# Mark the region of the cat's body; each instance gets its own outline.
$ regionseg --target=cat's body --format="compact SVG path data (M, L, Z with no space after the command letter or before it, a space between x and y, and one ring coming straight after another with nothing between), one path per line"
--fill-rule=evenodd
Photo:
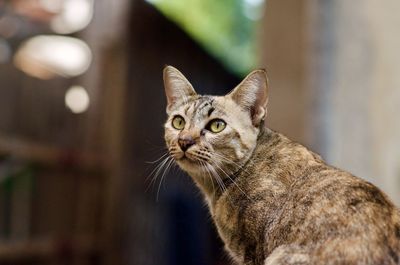
M204 194L214 221L229 253L238 264L254 265L287 264L372 264L393 265L400 264L400 212L378 188L348 173L327 165L320 157L299 144L293 142L284 136L265 127L264 122L268 97L265 73L261 71L252 72L232 93L224 97L200 96L196 94L190 84L175 68L167 67L164 72L165 84L168 100L166 131L165 138L171 155L183 170L188 172Z
M267 130L259 137L257 147L250 159L252 162L246 165L234 179L239 188L232 183L228 185L227 190L214 200L210 208L219 233L231 253L239 263L248 264L393 264L399 264L400 242L400 216L394 205L374 186L347 173L327 165L317 156L302 146L273 131Z

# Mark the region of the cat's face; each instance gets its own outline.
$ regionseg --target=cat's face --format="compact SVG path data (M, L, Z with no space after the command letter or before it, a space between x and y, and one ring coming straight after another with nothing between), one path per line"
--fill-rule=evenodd
M230 98L220 97L198 96L192 98L186 103L181 104L172 110L165 124L165 139L170 153L181 168L190 173L195 173L203 167L207 167L212 166L219 170L224 170L231 174L236 165L240 165L242 161L246 159L254 148L258 133L258 129L252 125L251 120Z
M267 93L266 75L264 71L259 70L252 73L236 88L226 96L203 96L196 94L192 86L178 70L168 65L164 71L164 80L168 103L167 110L168 118L165 124L165 140L170 154L181 168L193 176L210 174L210 178L216 174L221 178L226 178L244 164L254 150L261 125L266 113Z

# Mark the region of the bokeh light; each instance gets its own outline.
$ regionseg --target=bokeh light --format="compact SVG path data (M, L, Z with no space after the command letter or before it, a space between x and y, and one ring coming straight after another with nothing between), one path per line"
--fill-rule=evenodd
M19 69L32 76L42 79L48 79L56 76L69 77L77 76L85 72L88 68L92 59L92 55L90 50L86 43L78 39L70 37L58 36L41 35L32 38L22 44L15 56L14 63Z
M69 0L67 1L61 1L61 9L58 15L53 18L50 24L51 28L56 32L62 34L69 34L81 30L87 26L90 22L93 16L93 0ZM43 1L50 8L58 8L53 4L46 2L50 2L49 0Z
M65 97L65 104L73 113L77 114L85 112L88 108L90 103L90 99L86 89L80 86L73 86L67 90Z

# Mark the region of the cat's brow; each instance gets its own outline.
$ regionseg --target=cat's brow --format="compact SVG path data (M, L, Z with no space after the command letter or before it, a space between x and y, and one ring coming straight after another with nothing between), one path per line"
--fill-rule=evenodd
M216 113L220 115L225 115L225 112L221 109L216 106L215 105L215 99L211 97L207 96L203 96L191 102L184 107L183 111L186 116L191 117L190 119L192 126L194 126L199 123L203 120L208 118L212 116L211 115Z
M187 117L188 111L190 109L191 105L187 105L184 110L185 117L186 115Z
M185 107L184 112L186 116L189 116L194 114L196 110L196 102L198 101L194 101L192 102Z
M208 107L211 108L213 108L213 105L214 99L206 96L202 96L204 97L199 98L197 103L196 110L196 111L200 113L203 112L204 109Z
M202 96L204 97L199 98L196 103L196 107L198 111L202 111L202 109L208 106L212 106L212 105L214 101L215 100L211 98L206 96Z
M207 116L208 115L209 118L213 112L215 109L216 108L212 107L208 110Z

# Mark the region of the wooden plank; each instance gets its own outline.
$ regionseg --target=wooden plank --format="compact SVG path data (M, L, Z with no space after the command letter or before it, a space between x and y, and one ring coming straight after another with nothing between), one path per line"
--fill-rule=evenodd
M26 140L0 135L0 155L10 155L22 159L42 164L53 166L62 166L81 169L84 170L92 170L96 171L107 170L108 166L108 163L105 157L101 155L88 152L83 152L79 150L68 149L59 147L41 144Z
M6 243L0 243L0 262L11 261L17 261L35 259L56 258L65 254L66 251L70 253L74 257L90 255L98 251L99 247L91 237L85 236L80 236L73 238L45 238L23 241L18 241Z

